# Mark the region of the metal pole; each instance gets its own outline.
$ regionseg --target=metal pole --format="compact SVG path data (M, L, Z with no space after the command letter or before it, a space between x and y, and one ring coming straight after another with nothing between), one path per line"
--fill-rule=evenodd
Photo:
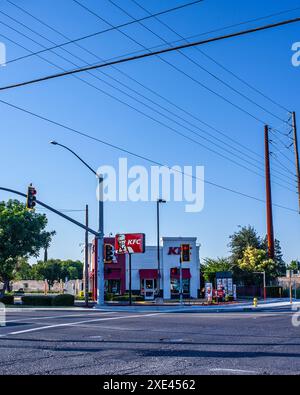
M264 270L263 274L264 294L264 298L265 302L267 298L267 294L266 290L267 292L266 285L266 273Z
M183 285L182 270L182 260L180 257L180 303L182 306L183 302Z
M61 217L72 223L85 230L87 230L92 234L96 236L97 237L98 236L98 232L90 228L87 229L86 226L77 221L70 217L64 214L50 206L38 200L36 200L37 205L38 204ZM26 198L28 196L27 195L18 191L8 188L0 187L0 190L18 195Z
M271 184L270 161L269 138L269 128L266 124L265 129L265 160L266 182L266 193L267 215L267 226L268 248L268 254L270 259L274 259L275 253L275 249L274 232L273 223L272 200Z
M99 198L98 211L99 211L98 216L99 223L98 232L99 234L97 240L97 249L98 279L98 289L97 294L98 305L103 306L105 303L105 292L104 285L105 287L104 266L104 215L103 192L103 179L102 175L98 175L99 183L98 200Z
M131 253L127 254L129 255L129 304L131 307L132 303L132 255ZM146 290L145 291L146 293Z
M289 271L290 281L290 304L293 304L293 300L292 289L292 270Z
M297 178L298 192L299 210L299 214L300 212L300 168L299 153L298 142L297 129L296 118L296 114L294 111L292 114L293 123L294 137L294 148L295 152L296 170Z
M157 284L158 292L158 298L160 297L161 281L161 276L160 257L160 216L159 207L160 203L158 199L157 202L157 253L158 271L158 286Z
M85 302L85 306L88 307L89 305L89 234L87 230L85 232L85 263L84 290ZM90 226L89 225L89 207L90 206L86 205L86 216L85 214L86 220L86 227Z

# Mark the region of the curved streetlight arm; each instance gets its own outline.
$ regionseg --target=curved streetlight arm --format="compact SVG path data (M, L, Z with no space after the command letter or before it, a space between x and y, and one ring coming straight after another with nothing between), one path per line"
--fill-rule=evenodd
M68 147L64 145L54 141L51 142L52 145L56 145L61 147L67 150L71 153L83 163L91 172L99 178L101 178L100 177L94 169L79 156L78 154Z

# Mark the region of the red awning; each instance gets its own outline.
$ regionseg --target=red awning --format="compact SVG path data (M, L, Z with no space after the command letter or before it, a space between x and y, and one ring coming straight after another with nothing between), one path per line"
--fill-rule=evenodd
M143 279L158 279L158 270L154 269L141 269L140 271L139 269L140 278Z
M105 280L120 280L122 276L121 269L119 268L109 268L107 269L106 269L104 274L105 278Z
M185 279L190 279L191 277L190 269L182 269L182 278ZM171 278L178 279L180 279L180 274L179 269L177 274L173 274L171 271Z

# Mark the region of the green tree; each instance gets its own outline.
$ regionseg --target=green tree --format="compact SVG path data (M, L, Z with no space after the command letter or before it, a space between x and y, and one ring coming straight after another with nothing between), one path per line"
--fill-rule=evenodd
M247 247L244 253L243 258L238 260L238 265L240 269L245 271L254 273L255 272L265 272L269 274L274 270L275 264L274 260L269 259L265 250L258 249L253 247Z
M32 266L29 264L27 259L25 258L20 258L18 261L16 268L16 272L14 278L14 280L31 280L33 279L33 275Z
M35 265L35 269L37 276L39 279L46 280L48 284L49 290L53 287L55 281L60 281L62 277L62 266L59 260L58 260L51 259L46 262L40 261Z
M287 267L288 270L296 271L299 270L300 264L300 262L296 260L293 260Z
M0 281L4 283L4 292L9 289L9 284L15 275L19 259L21 258L38 257L40 249L48 247L55 232L49 232L45 231L47 224L47 219L45 215L38 214L33 211L28 211L24 204L16 200L10 200L7 202L0 202Z
M79 261L75 261L69 260L64 261L57 259L51 259L46 262L39 262L35 265L33 265L32 269L37 280L47 280L49 291L55 282L63 281L67 278L71 280L83 279L83 263Z
M202 271L205 281L211 282L214 283L216 275L217 272L232 271L234 270L234 266L229 258L218 258L216 259L206 258L202 267Z
M283 259L283 255L281 246L280 241L276 239L275 241L274 250L274 263L275 263L273 272L271 274L273 278L279 277L280 276L285 275L286 271L286 264L284 260ZM267 236L264 240L261 248L265 250L268 254L268 241Z
M234 234L230 236L230 241L229 245L231 252L231 259L234 264L238 264L238 261L243 258L245 250L249 247L252 247L257 249L261 249L262 245L262 240L255 230L251 225L246 227L240 227L239 231L235 232Z

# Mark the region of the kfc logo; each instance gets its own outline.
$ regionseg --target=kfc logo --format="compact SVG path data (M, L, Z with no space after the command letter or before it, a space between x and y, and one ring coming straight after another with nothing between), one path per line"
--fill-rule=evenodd
M144 253L145 251L145 234L119 234L118 236L117 234L115 241L115 245L116 253L121 254L129 254Z
M180 255L181 253L181 247L170 247L169 250L168 255Z

